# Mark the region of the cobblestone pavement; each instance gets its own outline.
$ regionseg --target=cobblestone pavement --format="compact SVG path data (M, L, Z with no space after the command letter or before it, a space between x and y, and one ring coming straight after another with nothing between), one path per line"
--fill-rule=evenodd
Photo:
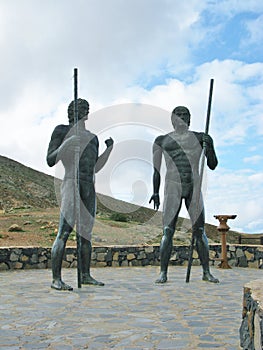
M201 281L201 267L197 266L192 268L191 280L189 284L185 283L186 267L169 266L169 283L160 286L154 283L159 271L159 267L143 267L97 268L92 270L94 277L105 282L105 287L83 286L80 290L76 286L76 269L63 269L65 283L70 283L75 287L73 292L65 291L57 291L50 288L51 270L28 270L4 271L0 273L1 290L0 321L0 349L8 350L23 349L50 349L54 350L83 349L123 349L127 350L142 349L211 349L230 350L239 349L239 329L241 322L243 287L246 282L263 277L260 269L234 268L230 270L212 269L212 273L221 280L219 285Z

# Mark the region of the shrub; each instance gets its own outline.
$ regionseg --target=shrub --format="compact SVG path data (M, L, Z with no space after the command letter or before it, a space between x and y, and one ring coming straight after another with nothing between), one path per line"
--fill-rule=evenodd
M116 221L122 222L126 222L129 221L127 216L126 215L122 213L119 213L115 212L117 213L113 213L110 215L110 219Z

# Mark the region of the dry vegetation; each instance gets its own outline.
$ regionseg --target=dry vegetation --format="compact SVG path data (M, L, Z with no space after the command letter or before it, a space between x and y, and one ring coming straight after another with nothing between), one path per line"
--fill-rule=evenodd
M8 158L0 156L0 247L17 246L52 246L58 228L59 210L54 189L54 178L30 168ZM93 232L93 245L122 245L159 243L162 235L161 218L161 213L148 208L140 207L104 195L98 194L97 199L97 217ZM179 218L174 239L174 244L189 244L191 235L189 220ZM206 224L206 232L210 242L220 243L220 236L215 226ZM237 243L240 233L229 231L227 237L228 243ZM9 232L9 227L14 224L18 225L22 230L18 232ZM75 245L75 233L70 236L68 244Z
M7 213L0 212L0 247L18 246L35 246L50 247L54 240L57 232L59 219L59 208L55 207L56 208L38 209L26 208L14 209ZM146 214L142 215L145 220L137 221L131 220L126 216L127 221L121 221L113 220L111 214L102 212L98 212L93 232L93 245L131 245L159 243L162 235L161 218L161 213L157 213L146 220ZM178 229L175 234L174 239L174 244L190 244L191 231L189 225L189 221L180 219L178 225ZM210 242L220 242L220 238L215 226L211 225L206 225L206 229ZM238 234L231 231L227 238L236 244L238 239ZM9 227L14 224L18 225L22 231L16 232L8 232ZM75 231L69 237L68 245L75 246ZM139 210L143 211L143 208Z
M58 229L59 209L57 208L44 209L46 210L20 209L16 209L8 213L0 213L0 247L15 246L42 246L47 247L52 245ZM155 240L160 236L161 228L162 227L148 223L141 223L133 221L124 222L112 220L109 215L98 214L93 232L93 245L115 245L146 244ZM23 230L16 232L8 232L9 227L14 224L18 225ZM75 231L70 236L68 243L70 245L75 245Z

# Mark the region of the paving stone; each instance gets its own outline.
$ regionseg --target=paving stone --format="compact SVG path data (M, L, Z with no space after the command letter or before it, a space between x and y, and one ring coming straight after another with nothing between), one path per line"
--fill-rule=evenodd
M164 340L159 343L157 349L160 350L167 349L171 349L173 350L178 348L176 347L181 345L179 344L181 343L177 340L171 340L167 339L169 340ZM184 344L181 344L185 346L186 345L184 341Z
M217 344L213 342L214 343L202 343L198 344L198 348L209 349L219 348L221 349L223 348L223 344Z
M196 350L217 348L221 350L239 349L239 329L241 322L243 287L247 282L261 277L262 273L260 269L246 269L235 267L230 270L212 268L212 273L221 280L219 284L210 284L202 281L201 266L192 267L190 283L185 283L186 268L179 266L169 266L168 284L158 285L154 283L159 273L159 267L149 266L146 267L120 267L92 268L93 276L105 282L105 287L83 286L78 290L76 269L63 270L64 281L74 286L74 292L64 291L60 292L50 288L51 274L50 269L35 270L1 271L0 276L1 289L0 294L1 301L0 310L0 347L6 350L31 349L73 350L78 349L123 349L127 350L156 349L187 349Z

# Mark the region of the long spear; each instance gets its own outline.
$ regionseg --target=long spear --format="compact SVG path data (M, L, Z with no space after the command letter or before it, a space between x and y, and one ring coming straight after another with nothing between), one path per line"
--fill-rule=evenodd
M80 205L79 182L79 166L80 150L80 146L75 146L74 163L75 161L75 207L76 231L77 253L77 280L78 288L81 288L82 271L81 264L81 243L80 230L79 232L80 226ZM78 69L74 67L74 127L75 135L79 137L78 122Z
M200 201L199 198L201 195L202 184L203 178L204 169L205 155L205 146L204 144L201 160L200 176L199 177L198 188L196 192L198 197L197 198L197 202L195 220L197 220L199 213L199 205ZM211 109L212 99L213 89L214 79L210 79L210 86L208 104L206 120L205 133L208 134L210 121ZM186 283L189 283L190 277L191 269L193 258L193 253L195 242L195 237L193 231L192 234L190 249L189 254L187 271L186 278Z

